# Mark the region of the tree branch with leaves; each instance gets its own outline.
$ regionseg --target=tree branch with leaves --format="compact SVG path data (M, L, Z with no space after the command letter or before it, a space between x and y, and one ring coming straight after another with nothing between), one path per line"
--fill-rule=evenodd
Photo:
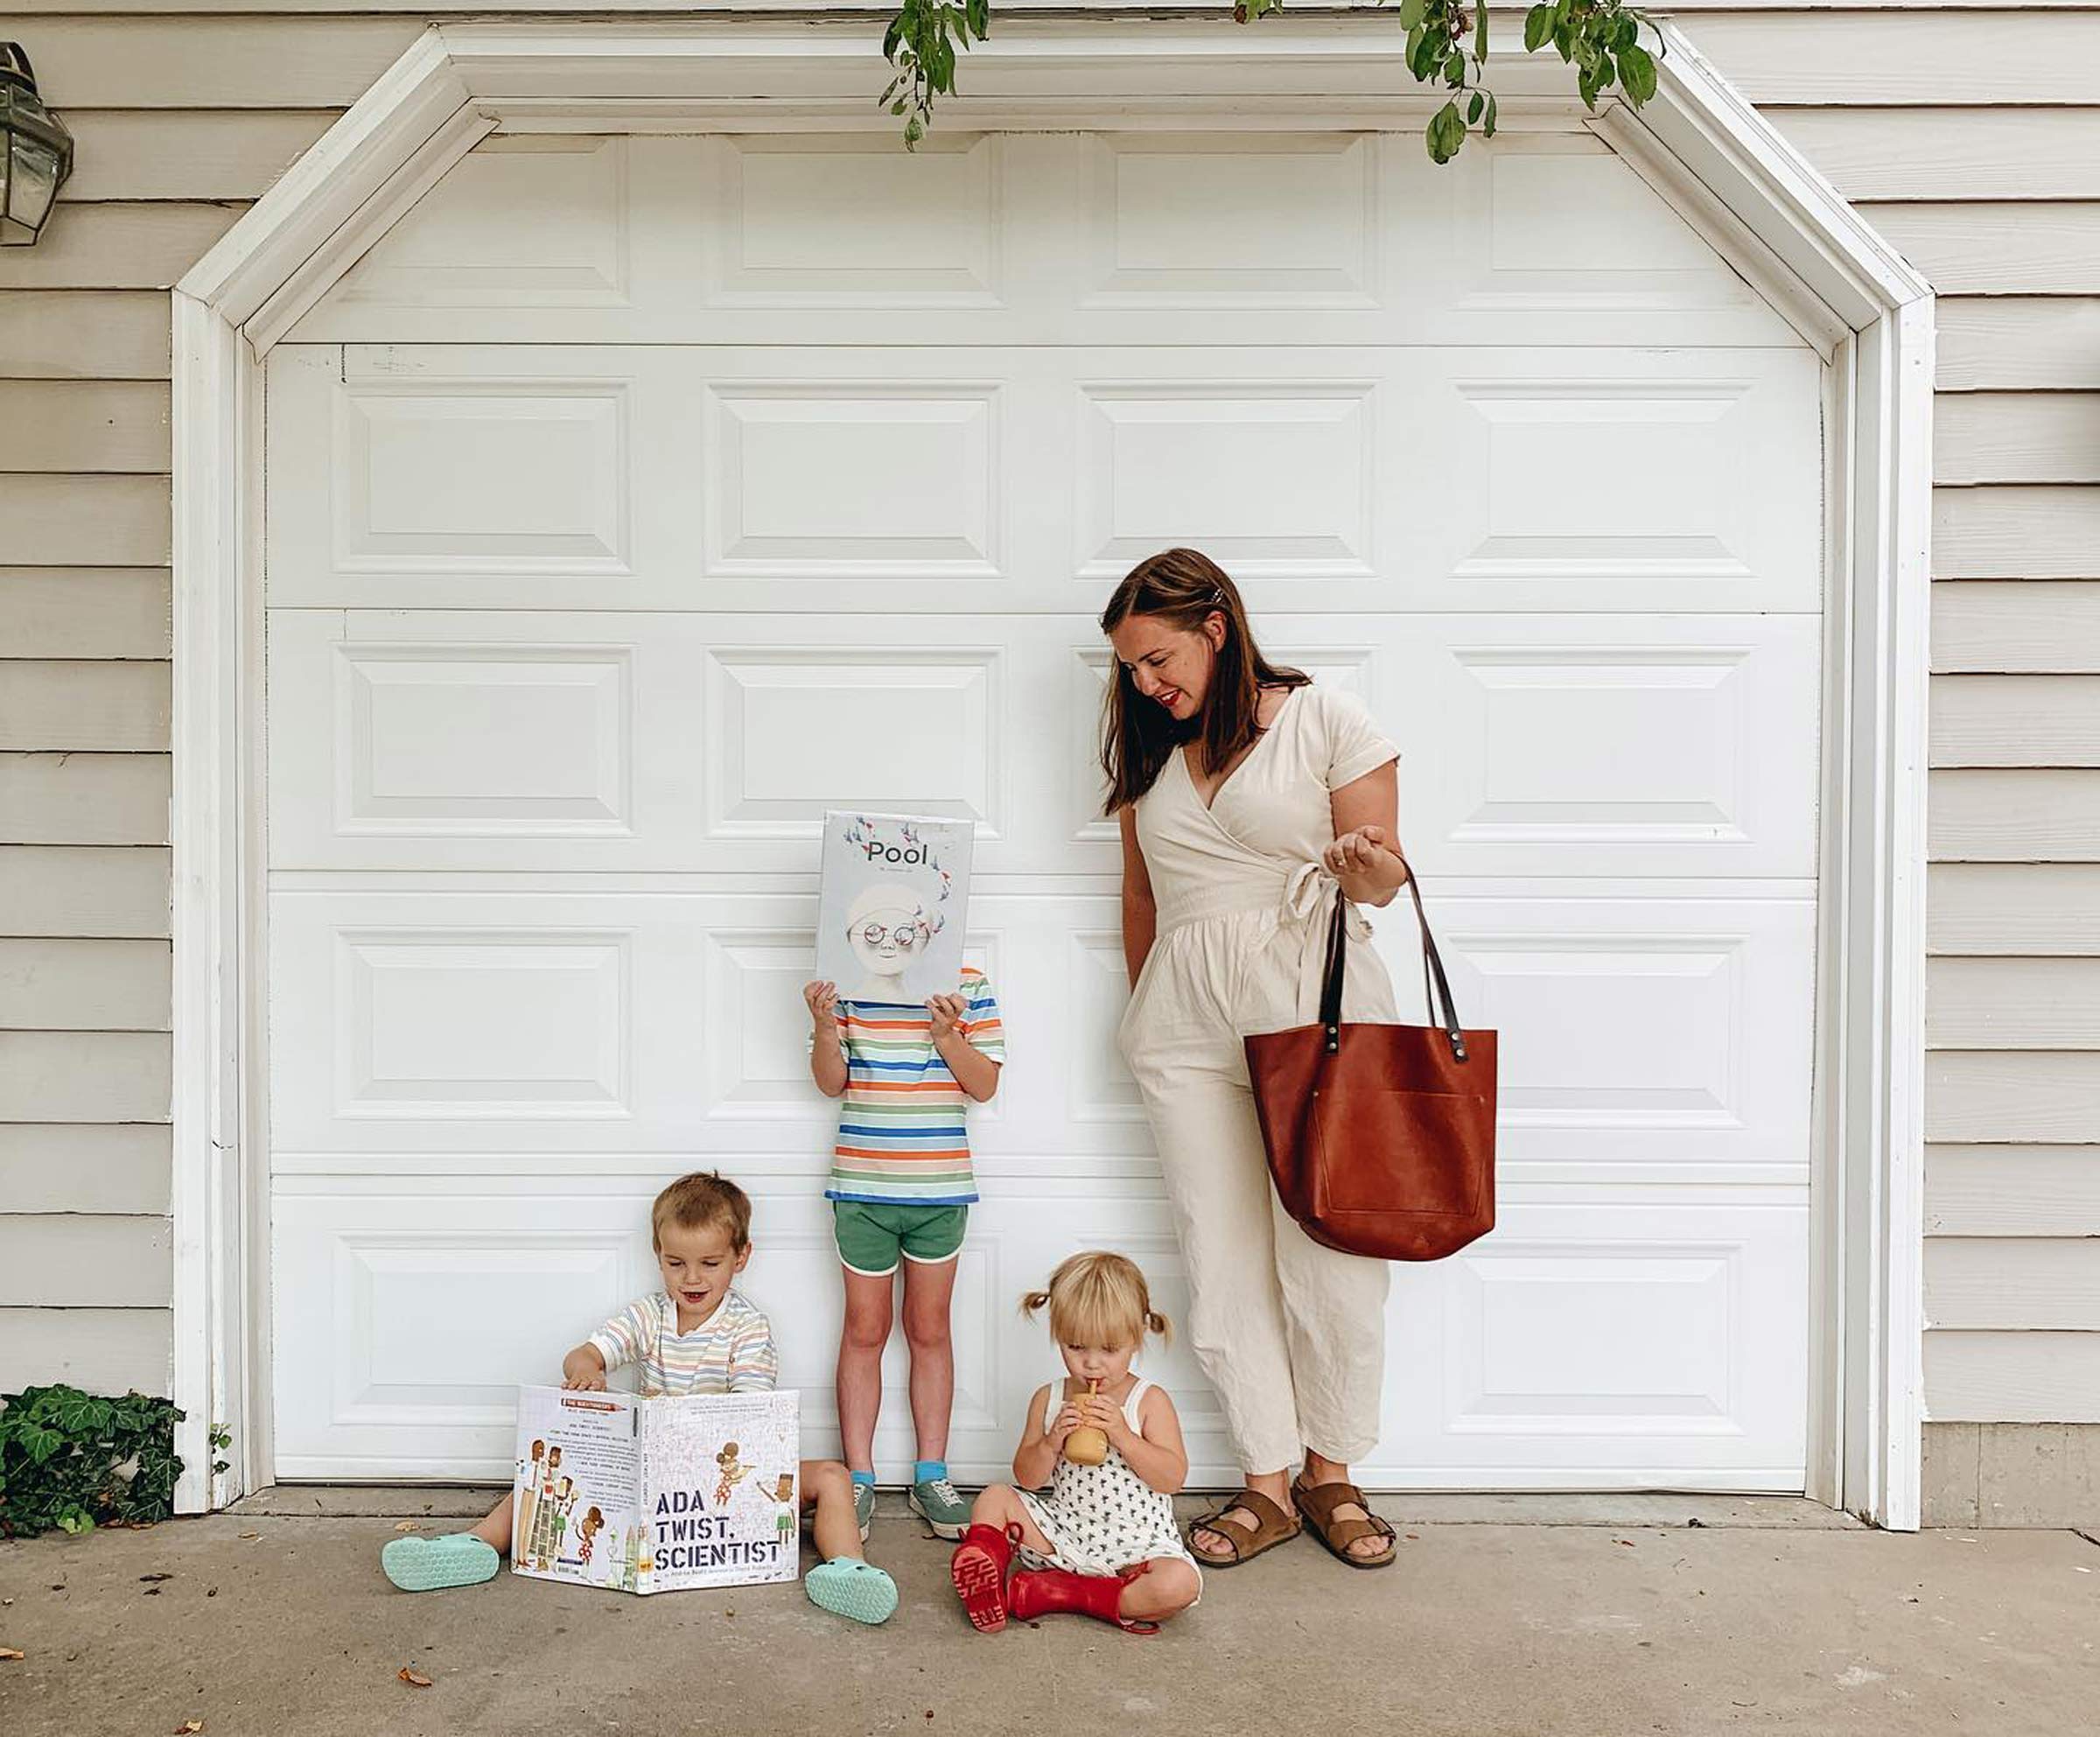
M1487 4L1466 5L1462 0L1396 0L1400 25L1407 31L1407 64L1416 81L1452 93L1424 129L1428 154L1441 165L1456 156L1472 130L1491 138L1497 129L1497 100L1487 83L1489 24ZM1662 42L1648 13L1618 0L1540 0L1526 14L1522 40L1529 53L1550 45L1576 72L1578 95L1590 110L1614 88L1637 109L1656 93ZM884 54L896 73L880 102L905 122L904 142L914 150L929 130L935 97L956 94L956 53L988 38L990 0L904 0L884 36ZM1243 25L1282 10L1284 0L1239 0L1233 15ZM1643 26L1656 36L1654 54L1639 41Z

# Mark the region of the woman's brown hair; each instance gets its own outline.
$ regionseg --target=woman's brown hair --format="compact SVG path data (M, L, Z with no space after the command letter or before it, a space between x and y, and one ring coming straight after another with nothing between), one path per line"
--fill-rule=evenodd
M1153 616L1180 630L1199 633L1213 613L1225 617L1224 640L1217 648L1201 713L1192 725L1178 722L1162 707L1142 697L1119 659L1116 663L1104 708L1102 762L1109 792L1102 812L1112 816L1148 792L1172 754L1186 741L1196 740L1207 775L1229 766L1261 733L1257 718L1262 688L1306 686L1311 679L1299 669L1269 664L1254 640L1242 599L1230 578L1211 559L1194 549L1174 547L1142 560L1120 583L1099 620L1105 636L1132 615Z

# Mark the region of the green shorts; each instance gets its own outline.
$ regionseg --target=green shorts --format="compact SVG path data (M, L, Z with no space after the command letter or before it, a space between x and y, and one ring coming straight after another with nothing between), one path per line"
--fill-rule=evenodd
M850 1270L865 1276L886 1276L897 1271L900 1258L925 1264L937 1264L956 1257L963 1241L969 1213L967 1205L942 1205L900 1201L834 1201L835 1232L840 1259Z

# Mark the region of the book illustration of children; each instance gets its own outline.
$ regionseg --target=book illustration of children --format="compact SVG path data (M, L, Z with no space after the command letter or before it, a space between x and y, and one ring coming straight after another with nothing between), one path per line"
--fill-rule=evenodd
M517 1492L517 1522L512 1555L514 1567L522 1558L522 1547L518 1541L529 1537L545 1450L544 1440L536 1439L530 1444L530 1464L520 1461L515 1486Z
M558 1566L563 1559L564 1539L570 1515L577 1503L572 1480L564 1476L561 1481L552 1509L550 1546L550 1555L553 1565Z
M578 1558L579 1565L587 1570L592 1560L594 1541L605 1523L602 1509L594 1504L587 1509L578 1527Z
M525 1535L524 1557L542 1572L548 1568L554 1536L553 1523L557 1498L562 1449L557 1444L548 1447L537 1495L533 1506L532 1524Z
M715 1457L720 1474L715 1495L714 1505L718 1509L725 1507L735 1487L751 1474L751 1467L739 1462L739 1445L732 1440L726 1443Z
M792 1472L780 1474L773 1489L766 1493L770 1501L776 1505L775 1523L779 1544L784 1551L791 1546L795 1537L797 1523L794 1498L794 1482Z
M650 1211L652 1238L663 1289L630 1304L566 1355L561 1365L564 1388L602 1393L610 1373L638 1364L643 1397L774 1392L779 1359L767 1317L732 1285L752 1257L751 1200L742 1188L717 1173L693 1173L677 1179L658 1194ZM867 1624L885 1621L897 1608L897 1590L890 1576L866 1561L856 1521L854 1490L845 1466L837 1461L804 1460L795 1479L802 1504L814 1510L814 1540L822 1560L802 1577L805 1595L822 1608ZM474 1585L493 1578L518 1535L519 1497L509 1493L471 1531L436 1537L393 1537L381 1551L382 1569L396 1586L411 1593ZM558 1448L550 1447L530 1529L536 1540L551 1537L550 1478L558 1467ZM644 1527L636 1527L635 1592L649 1590L654 1573L651 1539ZM523 1553L543 1565L547 1551L530 1546Z

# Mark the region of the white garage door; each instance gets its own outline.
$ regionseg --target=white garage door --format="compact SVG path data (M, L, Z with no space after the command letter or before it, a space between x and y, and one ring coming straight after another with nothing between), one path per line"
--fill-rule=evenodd
M1505 1033L1501 1228L1452 1261L1396 1272L1384 1438L1367 1483L1441 1486L1801 1488L1804 1456L1822 500L1817 358L1623 165L1582 134L1514 136L1438 172L1412 135L943 137L914 160L882 139L499 139L468 158L269 358L267 509L276 1467L284 1477L484 1477L508 1465L510 1391L652 1279L645 1208L669 1174L720 1164L758 1200L752 1292L773 1314L817 1446L828 1439L838 1292L822 1190L831 1108L807 1082L802 1039L819 811L845 803L972 816L980 839L969 949L1001 986L1013 1047L1003 1094L974 1124L984 1190L958 1279L955 1464L972 1479L998 1474L1051 1350L1013 1305L1074 1247L1108 1243L1138 1256L1174 1313L1186 1298L1146 1133L1109 1037L1124 997L1112 827L1097 818L1093 735L1106 658L1091 619L1130 562L1168 542L1201 545L1243 581L1270 652L1362 694L1403 745L1402 817L1469 1018ZM1184 1404L1199 1481L1231 1475L1219 1412L1180 1348L1153 1362ZM893 1474L912 1448L894 1358L880 1453ZM1389 914L1378 935L1403 985L1416 981L1406 923Z

